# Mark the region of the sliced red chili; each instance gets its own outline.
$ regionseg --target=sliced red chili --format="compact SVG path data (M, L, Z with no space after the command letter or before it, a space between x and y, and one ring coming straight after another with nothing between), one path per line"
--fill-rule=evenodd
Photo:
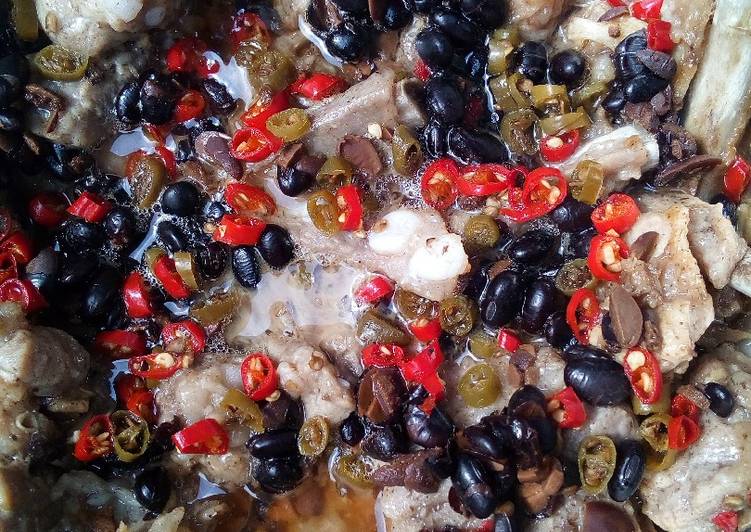
M241 375L245 393L254 401L259 401L267 398L278 388L278 376L273 361L266 355L262 353L253 353L244 359L241 366Z
M85 191L66 209L69 214L82 218L88 222L97 223L103 220L106 215L111 209L112 205L109 201L94 193Z
M647 44L650 49L670 54L675 46L671 36L671 28L672 26L670 22L661 20L650 20L647 29Z
M259 98L247 111L242 114L240 119L246 126L265 130L267 119L276 114L289 108L289 98L285 90L273 95L267 94L262 94Z
M156 416L153 393L147 388L144 378L127 373L122 373L115 378L114 386L117 398L120 404L130 411L147 421L151 422L155 421Z
M128 362L129 369L132 374L148 379L163 380L170 377L183 367L184 361L182 355L165 352L159 352L130 358Z
M256 245L266 225L264 221L260 219L238 215L225 214L218 225L213 234L213 239L220 242L233 246L246 245Z
M436 373L444 358L443 353L438 342L434 340L427 345L422 351L409 360L404 362L401 367L402 373L405 379L412 382L416 382L421 384L432 375Z
M284 145L282 141L264 129L253 127L244 129L238 130L234 135L230 144L230 150L232 155L239 160L251 162L260 162L279 150Z
M0 252L0 285L10 279L17 279L19 274L17 262L14 254L10 252Z
M737 512L731 511L724 511L714 515L711 522L723 532L736 532L739 527L739 517Z
M276 212L276 204L273 198L269 194L259 187L243 183L234 182L227 185L225 192L225 198L228 204L238 213L245 215L267 216L272 215Z
M165 168L170 177L175 177L177 174L177 164L175 156L173 152L164 145L161 144L154 147L155 152L162 160L164 162Z
M444 397L445 391L445 382L440 377L436 371L423 379L420 385L427 391L429 395L420 406L421 409L429 414L435 407L436 403Z
M608 235L596 235L591 242L587 262L592 275L598 279L609 281L616 282L620 279L621 261L629 256L629 249L626 243L619 237Z
M266 46L271 43L271 35L268 28L259 15L249 12L243 12L233 17L233 23L230 32L230 38L235 52L242 42L249 41L256 41L261 44Z
M127 314L133 318L147 318L153 315L153 308L151 302L151 298L147 286L141 273L134 271L127 277L123 286L123 297Z
M316 101L324 99L343 91L346 87L346 82L340 77L333 75L319 72L307 77L303 76L293 83L289 89L292 94L298 94L308 99Z
M0 284L0 301L5 302L15 302L20 303L25 313L32 313L47 307L48 303L39 291L29 279L9 279Z
M502 328L499 330L498 341L498 345L503 349L511 353L515 353L521 344L521 342L519 338L515 332L509 329Z
M165 60L167 68L170 72L193 72L199 59L207 48L204 42L199 39L190 37L177 40L168 50L166 54Z
M49 229L59 226L65 219L68 203L64 195L54 192L46 192L35 195L30 201L28 208L29 214L32 220L37 224Z
M155 262L153 266L153 272L155 276L169 296L175 299L184 299L190 296L190 289L176 270L174 260L166 255L161 255Z
M580 133L578 129L557 136L544 136L540 142L540 152L543 159L549 162L561 162L571 157L580 144Z
M632 227L641 214L638 206L633 198L627 194L619 193L612 194L593 211L591 215L591 219L595 228L599 233L604 234L612 230L619 234L624 233Z
M566 179L560 171L554 168L540 167L528 173L525 177L522 188L516 187L510 188L508 194L508 207L501 210L501 214L519 223L527 222L542 217L550 212L563 202L568 192L568 185ZM514 171L523 173L522 169L518 167Z
M728 168L724 177L724 185L725 195L738 204L751 179L751 167L747 161L740 156L736 156Z
M648 404L652 404L658 401L662 393L663 380L659 362L657 358L647 349L640 347L632 347L628 351L624 358L623 364L625 372L630 382L635 393L642 403Z
M421 181L421 190L424 201L430 206L438 210L445 210L453 204L457 197L458 192L457 187L457 181L459 178L459 168L453 160L448 158L441 158L430 164L424 172Z
M174 118L176 122L184 122L199 118L203 113L206 107L206 101L202 94L196 90L188 90L178 101L175 107L174 114Z
M354 295L356 300L367 303L374 304L391 296L394 291L394 282L383 276L378 275L371 278L358 287Z
M432 74L429 68L422 60L418 58L415 63L414 67L413 72L417 78L423 82L427 82Z
M93 417L86 422L81 429L74 448L74 457L80 461L84 462L88 462L107 455L114 450L113 429L109 416L105 414L101 414Z
M442 329L440 323L440 319L436 318L432 319L423 318L419 318L409 324L409 329L418 341L425 343L438 339L442 333Z
M210 418L205 418L183 429L172 436L172 440L179 452L183 454L198 454L219 455L227 453L229 446L229 437L225 429L214 419Z
M582 426L586 420L586 411L582 402L575 392L572 387L567 387L548 399L548 411L557 423L559 427L564 429L577 428Z
M367 346L361 351L362 360L365 367L377 366L378 367L393 367L401 365L404 360L404 351L400 346L392 344L383 344L375 343Z
M23 232L17 231L6 237L0 244L0 252L11 252L15 257L18 265L26 265L34 256L34 247L31 238Z
M624 6L626 5L623 0L607 0L610 5L614 7L619 7Z
M362 227L363 215L363 208L358 185L347 185L338 189L336 196L337 206L340 212L338 220L340 225L340 229L344 231L356 231Z
M101 356L108 358L112 360L125 359L146 354L147 349L145 336L137 332L126 330L117 329L98 333L95 338L93 346L93 351Z
M701 435L701 429L697 423L688 416L679 416L671 419L668 425L668 448L678 450L684 450L697 441Z
M592 290L585 288L579 288L572 296L567 306L566 313L566 320L574 335L577 340L584 345L589 345L589 334L599 322L601 317L600 307L596 295Z
M181 342L186 345L178 351L182 352L186 351L189 347L193 354L197 354L203 352L206 344L207 336L203 327L197 323L191 320L185 320L166 324L163 328L161 334L161 338L163 346L167 346L176 342Z
M465 168L456 182L458 193L464 196L486 196L502 192L508 188L515 174L513 170L501 164L482 164L478 165L471 165Z
M663 4L663 0L642 0L637 2L630 4L630 9L632 16L641 20L648 21L654 19L659 19L661 10Z
M678 394L671 400L671 416L676 417L683 416L687 416L697 423L699 422L699 418L701 411L698 405L682 394Z

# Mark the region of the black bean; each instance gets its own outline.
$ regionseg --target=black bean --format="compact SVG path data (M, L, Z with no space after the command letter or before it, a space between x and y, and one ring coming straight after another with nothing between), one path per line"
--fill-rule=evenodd
M567 232L582 230L592 226L591 217L594 207L579 201L568 195L562 204L551 212L550 216L560 229Z
M536 84L544 83L548 66L547 53L547 49L543 43L532 41L527 41L516 50L512 61L513 69Z
M340 424L339 433L342 441L351 446L354 446L360 443L365 434L365 427L362 420L355 410Z
M506 513L502 513L496 516L494 525L493 532L522 532L524 529L515 514L510 515Z
M139 104L140 92L140 85L138 81L131 81L122 87L115 100L115 110L118 120L127 126L135 126L141 119L141 113Z
M157 234L162 243L170 252L183 251L188 249L189 245L188 239L182 229L173 223L165 220L160 222L157 227Z
M737 207L736 203L731 200L723 194L719 194L711 198L710 203L714 204L718 203L722 205L722 209L723 215L729 219L734 226L737 224Z
M557 311L550 315L545 324L544 331L546 341L552 346L558 349L564 349L572 343L574 339L572 331L566 320L564 311Z
M433 78L426 85L426 107L431 116L446 124L453 124L458 122L462 119L464 112L464 103L462 95L453 81L445 78Z
M560 52L553 56L550 62L550 77L553 82L559 84L574 85L580 80L584 74L586 67L586 61L583 55L579 52L573 49L569 49Z
M630 34L617 45L615 49L615 54L621 54L629 52L636 52L647 48L647 39L645 30L640 30L640 31Z
M510 259L518 263L526 265L532 265L541 261L551 250L555 242L554 236L545 230L538 229L528 231L523 234L512 243L508 250L508 255Z
M452 476L452 482L455 489L464 506L476 517L483 519L491 515L498 502L497 498L490 485L490 475L485 465L479 460L465 453L459 453L456 458L456 469Z
M561 356L568 362L586 358L610 358L608 352L590 345L583 345L576 343L565 348Z
M293 167L279 168L277 174L277 182L282 193L291 197L296 197L310 189L315 179L313 175L297 169Z
M98 249L103 245L105 238L103 228L99 225L77 218L73 218L64 223L58 236L58 240L61 246L66 250L74 253L78 253L85 250Z
M512 452L519 468L529 468L539 465L542 458L542 453L538 433L527 420L517 416L500 414L484 417L482 422L491 429L494 435L504 443L504 447Z
M303 423L304 419L304 415L302 405L299 400L295 400L286 392L281 389L281 396L275 401L269 402L261 407L264 427L268 430L288 428L299 430Z
M145 80L140 89L140 105L141 115L143 119L152 124L160 125L168 122L172 117L176 101L176 91L170 79L160 75L154 75Z
M122 276L113 267L105 266L101 270L93 280L86 291L82 309L84 316L89 318L101 316L112 306L119 294L122 283Z
M614 86L609 92L603 100L602 105L603 109L612 115L617 115L625 107L626 101L625 95L622 87L618 86Z
M17 93L13 84L9 80L2 76L0 76L0 109L8 107L16 97Z
M238 246L232 250L232 269L236 279L243 286L249 288L255 288L260 281L261 275L256 256L256 249L252 246Z
M20 131L23 124L23 118L21 112L13 108L7 108L5 109L0 109L0 131L11 133Z
M386 7L384 14L382 23L384 27L389 30L396 30L406 27L412 20L412 15L405 5L403 0L392 0Z
M265 228L260 237L257 246L259 253L269 266L276 269L282 268L288 264L294 256L294 244L287 230L280 226L273 224L268 224Z
M454 48L450 40L443 32L433 29L427 29L420 32L415 39L415 47L422 61L432 70L438 70L449 66L453 60Z
M19 88L27 82L29 77L29 65L27 59L22 53L15 52L4 54L0 49L0 74L13 83L18 85Z
M176 161L179 163L185 162L193 158L194 158L195 154L189 139L181 139L177 144Z
M441 3L439 0L412 0L409 2L409 6L414 12L424 14L428 14Z
M286 429L280 430L270 430L263 433L252 436L248 441L246 445L250 452L251 456L261 459L291 457L298 456L297 435L297 431Z
M488 56L487 50L484 48L475 49L466 54L463 59L462 69L461 70L465 76L478 82L482 82L486 71Z
M58 273L58 281L63 287L70 288L80 286L91 278L99 267L99 262L95 256L87 253L71 253L63 262Z
M612 476L608 484L608 492L611 498L617 502L623 502L630 498L637 490L644 474L646 463L646 456L641 441L637 440L627 439L618 444L617 451L615 468Z
M50 153L45 157L50 170L61 180L68 181L81 176L91 166L93 159L81 150L60 144L52 144ZM98 174L92 177L100 177Z
M362 30L352 25L341 24L330 32L325 41L326 46L330 53L342 60L351 62L358 60L364 53L369 43L367 37Z
M484 39L484 34L476 24L465 17L461 14L447 9L437 9L432 12L430 16L430 21L448 35L448 37L458 45L467 47L480 42Z
M204 245L198 247L196 251L195 258L196 263L199 273L205 278L211 280L216 279L225 271L229 255L227 246L219 242L209 242Z
M167 186L162 194L161 203L162 209L165 213L180 216L190 216L197 210L199 199L199 194L198 190L194 184L188 181L178 181Z
M431 119L424 129L421 137L421 141L427 153L430 157L437 158L443 156L447 150L448 127L443 124L437 119Z
M510 413L515 414L526 403L532 403L538 406L544 411L547 406L547 401L545 396L541 390L535 386L531 385L524 385L513 393L509 400L508 407Z
M291 490L297 486L303 478L304 473L300 463L299 458L274 458L266 460L255 460L252 469L252 474L254 478L264 490L272 493L279 494Z
M433 447L443 447L447 445L454 431L454 425L449 417L438 407L434 408L430 414L426 413L419 405L409 405L405 412L404 422L407 434L411 442L426 448Z
M592 239L596 234L595 228L589 228L587 229L570 235L571 243L571 250L573 253L575 258L583 258L587 257Z
M114 244L120 246L126 246L132 243L136 234L136 222L135 217L132 211L125 207L117 206L107 213L103 223L105 232L109 240Z
M26 266L26 278L38 289L44 293L48 293L52 291L57 283L58 263L58 256L54 249L49 247L41 250Z
M145 508L150 511L158 514L162 512L168 501L171 491L171 481L166 471L161 467L155 467L144 470L136 476L134 487L134 494L138 502Z
M215 79L211 78L202 81L202 86L204 91L208 97L209 103L214 112L221 115L225 115L231 113L234 109L236 105L236 100L232 97L227 88L224 84Z
M508 323L518 314L521 309L526 284L522 275L514 270L505 270L497 275L489 284L481 306L481 319L488 327L497 327Z
M488 29L493 29L501 25L505 22L507 15L507 7L505 2L490 0L461 0L460 9L464 15L474 22Z
M627 81L624 85L623 91L625 99L629 102L634 103L644 102L648 101L658 93L665 89L669 84L669 80L663 79L650 74L641 74Z
M381 426L371 424L361 442L361 447L364 453L379 460L390 461L400 453L406 452L408 448L408 442L403 429L400 425L391 425Z
M227 211L225 207L221 202L215 201L209 201L203 206L202 214L207 218L214 221L219 221Z
M355 13L364 13L368 11L368 4L367 0L332 0L335 5L341 10L346 12Z
M555 309L556 297L556 289L552 281L548 280L535 280L526 291L523 305L521 311L521 327L528 332L536 333L541 331L545 322Z
M508 150L498 136L479 130L470 130L457 126L450 128L447 137L447 149L450 156L461 164L484 163L499 163L507 161L509 157Z
M501 460L506 457L505 442L500 439L487 427L483 425L472 425L464 429L457 438L460 443L462 450L482 459Z
M735 400L731 392L724 386L718 383L710 382L705 385L704 389L704 393L710 402L710 409L717 415L724 418L729 417L735 407Z
M639 75L648 73L649 69L644 65L635 52L625 52L620 54L616 54L614 58L614 63L617 77L618 77L625 81L633 78Z
M587 357L567 362L564 373L564 379L567 385L572 387L579 397L590 404L597 406L605 406L617 404L627 400L631 394L631 387L622 367L619 363L611 359L602 357Z

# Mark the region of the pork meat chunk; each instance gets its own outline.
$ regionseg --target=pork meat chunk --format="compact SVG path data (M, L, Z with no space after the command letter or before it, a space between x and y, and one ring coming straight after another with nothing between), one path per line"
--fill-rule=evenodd
M653 194L644 194L638 200L642 214L631 230L623 236L630 246L642 235L649 232L657 233L657 239L652 250L641 259L631 258L624 261L621 279L624 287L636 297L645 313L645 317L649 327L654 329L655 333L651 339L652 347L661 363L662 370L685 372L689 361L694 357L694 345L715 317L712 299L708 293L697 261L692 253L689 239L691 210L688 206L677 201L668 203Z
M97 63L103 74L95 78L84 77L77 81L59 81L47 80L36 74L33 81L62 99L62 109L54 119L51 112L41 109L36 110L27 114L28 125L33 132L54 142L82 148L92 148L102 145L104 141L115 129L113 107L113 103L118 93L125 83L137 77L147 58L146 50L149 46L148 38L143 38L126 49L115 51L102 58Z
M340 143L347 135L365 136L368 132L368 125L373 124L391 128L396 127L398 114L396 103L396 81L394 72L389 69L374 74L365 80L352 86L344 92L330 98L318 106L310 110L312 125L306 144L312 151L330 155L336 154Z
M135 38L140 34L153 29L164 27L182 10L183 0L35 0L38 18L44 30L53 42L87 57L99 55L103 51Z
M647 473L641 487L641 499L644 503L642 510L657 526L669 532L688 530L699 532L708 532L716 530L710 519L722 508L726 495L737 495L744 499L751 487L751 441L748 436L751 431L751 416L748 409L750 375L751 366L745 356L727 347L722 347L718 352L703 356L691 377L691 381L700 385L710 381L726 385L737 398L737 405L730 418L722 419L709 410L703 411L700 421L702 432L700 439L677 457L675 464L667 470L654 473Z
M510 16L509 24L518 26L524 40L544 40L550 36L557 26L561 15L568 2L564 0L511 0L509 4Z
M422 530L440 530L451 529L455 527L463 530L476 528L480 526L482 521L478 519L465 517L451 508L448 499L448 493L451 486L451 480L444 480L436 493L425 494L411 491L401 486L391 487L386 487L379 493L376 505L378 518L378 511L382 512L385 523L385 529L391 532L418 532Z
M641 196L641 204L651 211L660 211L679 204L685 206L689 213L688 238L690 249L702 272L715 288L720 289L727 285L734 270L748 249L747 243L737 234L731 221L722 214L722 204L710 204L694 196L676 190Z

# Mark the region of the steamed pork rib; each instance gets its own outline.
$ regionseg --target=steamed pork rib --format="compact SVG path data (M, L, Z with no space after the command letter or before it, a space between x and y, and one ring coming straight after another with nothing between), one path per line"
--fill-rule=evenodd
M676 201L664 199L661 195L645 194L640 199L642 213L634 226L624 235L627 243L632 244L645 233L657 233L656 242L647 255L641 258L629 258L623 262L622 285L642 302L647 321L656 328L655 343L658 347L655 353L660 360L662 370L684 372L695 355L693 346L714 319L714 308L696 259L692 253L689 235L691 231L691 208Z
M710 381L726 386L737 399L735 408L729 418L722 418L708 410L703 412L700 419L703 434L698 443L676 457L675 464L667 470L647 474L641 488L641 494L644 504L641 511L658 526L667 530L683 530L688 529L707 532L716 530L712 522L713 516L733 497L745 497L751 487L751 446L748 435L751 430L751 422L747 408L749 404L749 365L746 356L724 345L718 352L702 357L690 378L690 382L703 386ZM709 490L699 488L708 485L713 487Z
M174 20L183 8L183 2L179 0L94 0L89 2L78 0L35 0L38 18L44 30L53 42L87 57L94 56L123 42L135 39L141 34L151 30L164 27Z
M749 24L751 17L751 5L742 0L719 0L716 5L706 44L705 55L709 60L702 61L693 83L686 108L684 120L687 130L697 138L706 152L729 161L734 157L736 145L742 136L751 115L751 56L746 52L751 45L751 34ZM722 84L717 83L718 79L724 80ZM723 87L734 87L729 91Z
M553 33L567 4L567 0L511 0L509 3L510 23L518 26L521 34L525 40L543 41Z

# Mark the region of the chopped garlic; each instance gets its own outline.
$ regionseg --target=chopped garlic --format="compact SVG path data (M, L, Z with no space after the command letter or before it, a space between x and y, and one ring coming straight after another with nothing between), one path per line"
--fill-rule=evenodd
M375 252L382 255L391 255L400 254L404 252L421 223L419 216L409 209L398 209L386 215L382 219L375 223L368 233L368 245Z
M408 269L410 276L420 280L433 281L439 281L449 279L469 271L470 267L467 256L459 236L455 234L445 234L437 237L428 239L424 244L416 249L409 261Z

